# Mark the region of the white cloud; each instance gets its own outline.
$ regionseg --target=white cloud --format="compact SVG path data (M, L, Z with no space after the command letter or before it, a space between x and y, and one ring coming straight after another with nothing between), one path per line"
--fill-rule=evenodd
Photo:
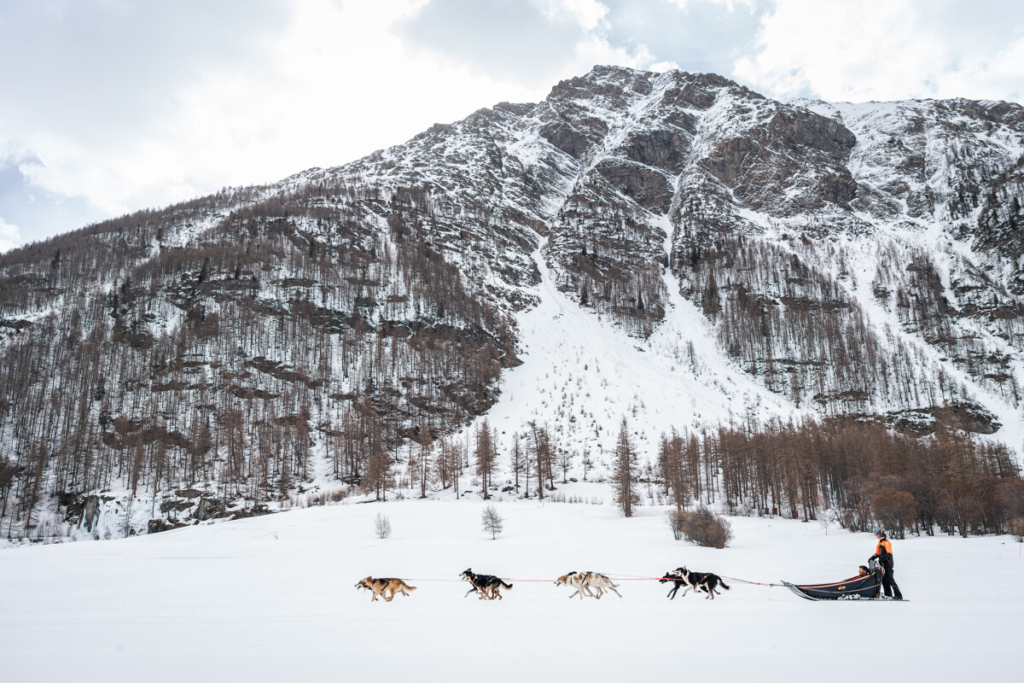
M632 50L612 45L605 39L594 34L576 44L576 60L563 66L563 77L577 76L589 71L594 64L611 64L639 69L649 69L655 62L655 58L644 43L637 44Z
M1001 6L926 0L841 0L825 3L815 0L778 0L775 10L764 15L755 51L736 60L734 75L775 96L812 95L828 100L886 100L922 97L982 97L1020 100L1024 85L1024 46L1018 37L999 29L1000 22L1013 21L1012 14L1020 15L1021 4ZM979 31L971 30L971 22L980 22Z
M271 182L309 167L337 165L408 138L435 123L461 119L476 109L504 100L523 101L542 98L547 89L531 89L473 72L455 61L408 48L391 30L394 23L412 14L423 0L381 0L371 3L337 3L330 0L295 0L291 18L265 48L267 54L257 70L231 66L211 69L164 92L164 103L143 126L94 139L82 138L62 126L22 126L3 131L13 138L0 147L34 161L19 165L22 173L33 185L54 195L85 198L106 216L171 203L231 185ZM46 235L26 231L23 224L22 238L38 239ZM79 226L61 225L62 231Z
M16 247L21 243L19 231L18 227L7 222L0 218L0 253L7 251Z
M757 0L699 0L702 2L711 4L724 6L729 12L733 12L739 7L743 7L748 9L753 7L757 4ZM695 0L664 0L667 2L676 6L685 11L694 4Z
M677 63L670 61L666 62L656 62L651 64L646 68L650 71L661 73L672 70L677 70L681 68Z
M544 15L550 21L556 21L564 15L570 16L577 21L581 28L587 31L591 31L597 28L608 13L609 8L596 0L546 0Z

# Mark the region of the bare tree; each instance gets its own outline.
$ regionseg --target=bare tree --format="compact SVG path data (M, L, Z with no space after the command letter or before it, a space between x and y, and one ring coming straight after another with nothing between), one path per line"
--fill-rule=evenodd
M524 450L520 444L520 435L514 432L512 450L510 456L510 461L511 467L514 477L514 484L516 492L518 493L520 484L519 481L520 474L528 464L528 459Z
M571 466L572 460L572 453L566 449L559 447L557 450L557 454L556 458L559 469L561 469L563 477L563 484L568 484L568 472Z
M583 481L586 482L589 471L593 468L593 462L590 457L589 451L585 449L583 453L582 459Z
M495 540L497 534L503 532L503 519L500 515L492 503L485 507L482 516L482 525L484 530L492 534L492 540Z
M689 500L689 489L684 458L684 441L673 428L670 439L663 434L660 442L658 463L667 493L672 495L672 501L676 506L677 512L681 512L687 507Z
M496 457L496 451L492 433L488 421L485 419L476 431L476 448L477 472L481 479L484 500L489 499L489 490Z
M427 484L428 480L431 475L433 470L431 457L433 444L433 439L428 425L421 425L418 437L419 451L419 470L420 498L426 498Z
M443 436L440 441L439 452L436 461L436 466L435 470L437 477L441 484L443 489L446 489L456 481L460 467L460 456L456 445L447 437Z
M622 421L618 438L615 456L615 464L612 477L613 485L616 501L626 517L631 517L633 513L633 507L639 503L640 497L637 491L638 455L630 437L628 425L625 416Z
M383 447L378 445L373 450L367 464L363 484L363 489L368 492L373 491L377 500L386 500L387 490L392 483L391 468L391 457Z
M531 430L530 434L531 442L531 446L534 451L536 466L535 471L538 479L537 488L538 498L543 501L544 495L544 488L543 486L545 474L550 471L550 441L545 427L538 427L535 421L531 421L529 424Z

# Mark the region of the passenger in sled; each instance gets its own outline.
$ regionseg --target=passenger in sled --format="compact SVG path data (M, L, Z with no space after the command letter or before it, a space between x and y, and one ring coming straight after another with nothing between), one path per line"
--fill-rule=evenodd
M811 600L874 599L880 598L883 590L886 597L902 600L902 595L893 578L892 546L882 531L878 530L876 534L878 541L875 554L868 561L868 565L861 565L858 569L858 575L844 581L823 584L799 585L783 582L785 586L801 597Z

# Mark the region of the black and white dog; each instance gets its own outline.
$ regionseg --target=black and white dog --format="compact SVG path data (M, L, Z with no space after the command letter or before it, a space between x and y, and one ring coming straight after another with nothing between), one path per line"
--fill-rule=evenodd
M510 590L514 586L493 575L479 575L474 573L471 569L468 569L459 575L462 579L471 583L473 587L467 592L465 597L474 592L479 594L480 599L502 599L500 592L501 587Z
M667 595L672 600L681 587L686 586L683 596L692 589L695 593L701 589L707 593L706 599L713 599L719 586L727 590L731 590L718 575L711 573L692 572L685 567L680 567L664 575L659 581L660 583L673 582L674 586Z

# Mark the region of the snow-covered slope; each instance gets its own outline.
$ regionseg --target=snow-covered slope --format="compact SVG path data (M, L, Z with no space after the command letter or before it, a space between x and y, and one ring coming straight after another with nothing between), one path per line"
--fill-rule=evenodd
M523 364L504 374L499 401L483 417L503 434L504 443L531 422L548 427L558 446L593 461L600 477L607 472L608 455L613 452L621 420L628 418L639 449L652 462L656 462L658 438L675 430L696 429L708 424L726 424L747 418L751 412L759 420L791 417L800 413L786 399L776 396L731 364L715 343L709 327L699 309L680 295L673 274L665 272L668 298L664 320L647 340L628 335L611 320L581 308L554 285L550 270L538 256L538 268L541 275L537 306L518 317Z

